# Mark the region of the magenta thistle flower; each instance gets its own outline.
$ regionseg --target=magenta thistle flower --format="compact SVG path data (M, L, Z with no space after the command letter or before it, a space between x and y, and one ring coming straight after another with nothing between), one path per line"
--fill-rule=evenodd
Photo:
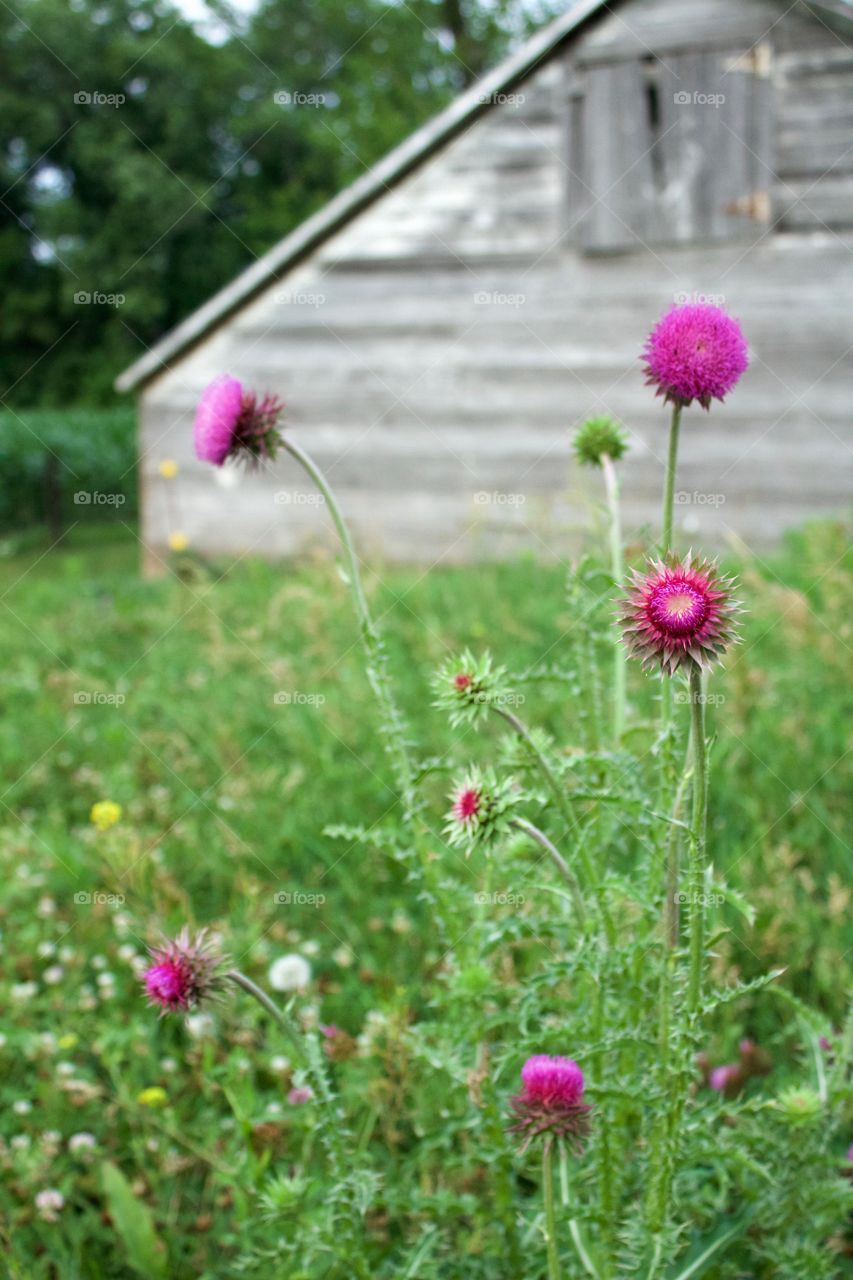
M657 394L674 403L687 407L695 398L707 411L713 398L721 400L735 385L748 366L748 348L739 323L717 306L709 304L687 304L674 306L662 316L647 339L643 352L648 384L657 386Z
M522 1091L509 1100L515 1119L509 1130L523 1135L522 1151L538 1136L562 1138L578 1154L589 1131L589 1118L590 1106L584 1102L584 1078L582 1070L575 1061L566 1057L541 1054L530 1057L521 1069Z
M150 1003L160 1007L161 1015L170 1012L189 1011L195 1008L206 998L217 993L221 986L224 958L212 947L203 930L192 939L186 927L174 940L168 940L160 947L151 949L152 964L147 968L142 977L144 989Z
M472 822L479 812L483 801L482 793L477 787L465 786L457 793L451 811L457 822L463 825Z
M732 596L732 580L720 575L716 565L706 560L694 560L690 553L683 561L649 561L645 573L632 572L630 593L622 602L620 617L624 640L633 656L640 658L647 668L658 664L665 673L672 675L681 667L693 663L701 669L708 669L737 638L733 620L740 608Z
M278 424L283 407L278 397L267 395L259 400L254 392L246 391L238 380L228 375L220 375L204 391L197 408L193 429L196 456L219 467L230 457L241 457L253 462L274 457L280 440Z

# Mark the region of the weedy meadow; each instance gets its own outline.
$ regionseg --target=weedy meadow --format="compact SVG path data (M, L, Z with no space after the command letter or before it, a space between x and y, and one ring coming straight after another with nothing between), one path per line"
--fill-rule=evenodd
M748 978L727 967L731 915L753 921L756 909L721 872L707 813L715 784L715 743L707 717L727 714L715 687L751 610L750 582L736 582L700 548L676 548L673 521L681 433L698 432L748 368L747 345L738 323L714 305L675 306L656 323L643 349L647 380L669 422L659 537L643 556L625 555L619 491L631 479L627 432L609 417L590 417L573 434L575 458L599 474L608 530L603 554L579 557L569 574L566 618L544 658L517 674L502 657L500 637L444 658L434 673L430 714L445 725L444 748L426 756L419 747L344 515L319 467L281 424L282 405L223 374L203 393L193 429L198 457L216 467L283 457L305 469L336 528L389 794L383 816L365 825L319 825L324 840L358 863L364 894L382 867L391 863L429 937L421 976L422 1016L393 999L366 1019L358 1037L320 1020L308 961L297 952L278 957L263 983L223 923L199 929L190 897L172 903L187 923L133 958L143 993L164 1030L179 1019L202 1044L184 1083L198 1095L198 1134L193 1133L193 1106L165 1135L211 1163L218 1180L217 1214L238 1219L221 1269L208 1260L203 1275L501 1280L727 1277L837 1277L849 1266L853 1018L809 1006L793 966L757 964ZM102 1193L135 1275L192 1275L187 1259L168 1258L168 1233L115 1164L103 1172ZM251 1124L251 1061L240 1082L223 1076L212 1041L222 1016L245 1027L246 1052L273 1062L293 1124ZM772 1005L786 1027L791 1059L780 1085L769 1046L743 1033L729 1062L714 1061L708 1049L718 1028ZM234 1182L207 1147L207 1089L221 1091L258 1157ZM538 687L567 700L564 738L527 718L528 693ZM35 1206L43 1223L59 1223L72 1210L64 1191L47 1186ZM106 840L122 818L118 805L103 800L91 820ZM143 1106L165 1108L166 1092L153 1085ZM120 1275L81 1267L66 1274Z

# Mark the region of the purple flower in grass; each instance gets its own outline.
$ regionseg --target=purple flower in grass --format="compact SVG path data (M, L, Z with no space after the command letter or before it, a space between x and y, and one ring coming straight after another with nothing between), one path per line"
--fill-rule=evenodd
M590 1106L584 1102L584 1078L582 1070L574 1060L562 1056L541 1054L530 1057L521 1070L522 1091L509 1100L515 1119L509 1130L523 1135L522 1151L537 1137L562 1138L577 1153L581 1152L584 1138L588 1135Z
M711 561L694 559L690 554L682 561L649 561L644 574L634 571L629 594L622 604L620 617L624 640L633 656L640 658L646 667L659 665L666 674L673 675L680 667L692 664L704 669L711 667L735 639L734 618L739 609L731 595L732 581L722 575Z
M167 941L161 946L151 950L152 963L145 971L142 977L144 990L151 1004L161 1007L161 1015L170 1012L184 1012L193 1010L206 998L217 993L221 986L223 958L207 939L203 930L193 938L185 927L175 939Z
M643 354L648 384L657 386L657 393L667 401L687 407L695 398L707 411L713 398L721 400L736 384L748 366L748 351L745 339L739 323L717 306L709 304L676 305L662 316L647 339Z

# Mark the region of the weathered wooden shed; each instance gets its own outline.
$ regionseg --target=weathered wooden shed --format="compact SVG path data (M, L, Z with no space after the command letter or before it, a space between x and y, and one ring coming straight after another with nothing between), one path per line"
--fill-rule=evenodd
M644 384L638 354L648 327L671 301L702 295L721 301L741 320L750 342L752 366L726 405L685 413L677 524L705 546L735 533L758 546L807 517L845 512L853 469L849 360L853 338L853 29L847 5L765 0L578 0L567 12L260 259L124 372L117 386L139 390L143 533L150 568L162 557L175 522L201 552L290 553L327 534L326 514L304 499L304 480L285 457L268 472L235 476L226 495L212 470L192 458L190 429L195 403L206 382L223 370L287 401L290 429L328 471L367 555L432 562L506 553L524 545L546 554L563 551L588 521L597 482L570 463L567 431L590 413L608 412L625 422L633 443L623 485L628 530L656 520L667 415ZM166 456L180 462L179 516L157 467Z

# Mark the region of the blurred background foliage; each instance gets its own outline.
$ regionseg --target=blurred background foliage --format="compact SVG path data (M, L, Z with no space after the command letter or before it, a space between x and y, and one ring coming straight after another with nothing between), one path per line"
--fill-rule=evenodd
M211 22L194 24L166 0L16 0L0 6L0 42L7 53L0 83L0 269L4 298L0 321L0 402L12 408L110 403L114 376L192 310L440 108L513 45L563 6L560 0L411 0L401 5L359 0L264 0L251 13L211 0ZM276 102L276 95L321 95L321 106ZM74 301L82 294L122 301ZM14 428L9 418L2 421L2 436Z

